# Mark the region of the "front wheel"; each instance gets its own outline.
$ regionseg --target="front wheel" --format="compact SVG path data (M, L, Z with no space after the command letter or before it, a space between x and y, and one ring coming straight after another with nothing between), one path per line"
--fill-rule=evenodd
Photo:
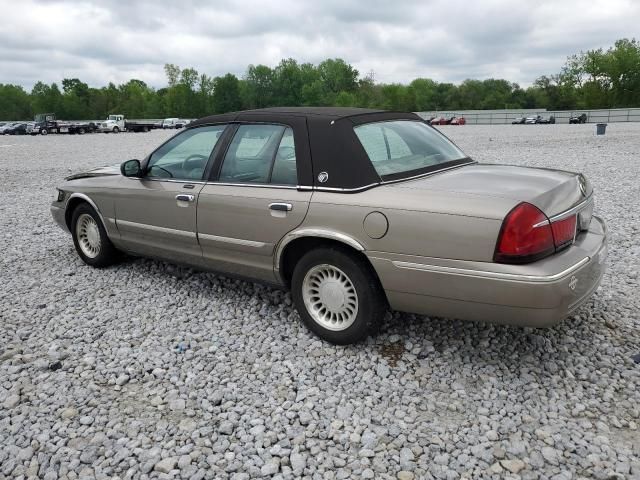
M117 261L118 257L118 252L108 238L106 231L98 214L90 205L83 203L76 208L73 213L71 225L71 229L75 248L81 259L87 264L94 267L101 268L111 265Z
M341 248L328 247L313 250L303 256L294 269L292 280L292 296L297 309L305 325L323 339L335 344L345 345L362 341L377 330L387 310L384 293L374 272L366 260Z
M43 135L48 135L48 133L49 133L47 128L44 128L40 130L40 134Z
M120 132L119 126L118 128L117 126L113 128L113 133L117 133L116 134Z

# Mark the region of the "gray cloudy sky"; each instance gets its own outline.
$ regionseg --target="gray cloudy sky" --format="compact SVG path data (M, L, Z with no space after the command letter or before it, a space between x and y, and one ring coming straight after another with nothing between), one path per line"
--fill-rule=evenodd
M165 85L164 63L173 63L215 76L229 71L241 76L249 63L275 66L281 58L292 57L301 62L317 63L328 57L341 57L356 67L364 75L372 69L378 82L407 82L417 77L429 77L439 81L459 82L467 78L504 78L528 86L539 75L558 72L568 55L587 49L611 46L616 39L637 35L640 30L640 0L479 0L475 1L435 0L361 0L279 0L218 0L105 0L87 1L65 0L0 0L0 83L18 83L30 89L37 80L60 82L62 78L77 77L93 86L137 78L157 87Z

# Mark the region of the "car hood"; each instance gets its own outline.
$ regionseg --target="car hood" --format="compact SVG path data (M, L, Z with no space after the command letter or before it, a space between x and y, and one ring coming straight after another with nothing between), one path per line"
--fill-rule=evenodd
M120 164L114 164L116 165L100 167L84 172L72 175L65 178L66 181L94 177L116 175L120 175Z
M592 188L588 181L581 174L559 170L504 165L474 164L414 180L398 183L396 187L401 188L456 193L481 197L494 197L512 200L516 204L520 202L528 202L538 207L548 216L556 215L572 207L591 195Z

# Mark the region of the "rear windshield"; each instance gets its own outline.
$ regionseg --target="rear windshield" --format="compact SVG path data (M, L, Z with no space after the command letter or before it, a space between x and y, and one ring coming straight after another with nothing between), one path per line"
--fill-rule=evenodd
M466 161L470 161L465 154L443 135L433 128L419 121L403 120L395 120L361 125L354 128L356 134L378 174L384 179L390 179L401 178L407 175L423 173Z

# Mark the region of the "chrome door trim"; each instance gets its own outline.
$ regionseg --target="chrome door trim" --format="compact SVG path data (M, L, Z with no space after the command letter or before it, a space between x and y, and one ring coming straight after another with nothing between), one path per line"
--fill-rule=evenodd
M214 241L231 244L238 245L247 246L257 248L264 248L267 244L263 242L254 241L250 240L227 237L208 234L198 233L198 238L203 240Z
M123 226L136 228L142 230L147 230L153 232L163 233L178 236L195 239L197 238L196 233L188 231L157 226L153 225L134 222L116 219L116 224L118 227Z
M590 257L585 257L577 263L558 273L551 275L532 275L516 274L486 271L459 268L399 261L392 261L393 265L398 268L403 269L423 271L435 273L442 273L462 276L503 280L522 282L530 282L541 283L552 282L561 279L575 271L590 261Z

